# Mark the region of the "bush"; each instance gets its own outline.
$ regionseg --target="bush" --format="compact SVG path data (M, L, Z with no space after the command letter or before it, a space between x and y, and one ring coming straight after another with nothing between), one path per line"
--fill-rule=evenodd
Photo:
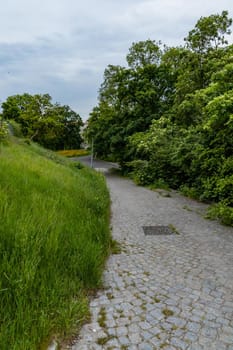
M220 202L220 203L213 205L208 209L208 212L206 217L210 219L219 219L221 223L222 223L229 226L233 226L233 208L229 206L226 205L225 202Z
M182 194L188 197L195 199L199 199L200 195L197 190L198 189L191 187L186 186L188 185L184 185L180 186L179 190L180 190Z
M150 184L153 180L153 174L150 167L149 162L145 160L135 160L131 162L128 162L126 165L128 169L131 169L130 173L132 177L136 184L141 185L146 185Z

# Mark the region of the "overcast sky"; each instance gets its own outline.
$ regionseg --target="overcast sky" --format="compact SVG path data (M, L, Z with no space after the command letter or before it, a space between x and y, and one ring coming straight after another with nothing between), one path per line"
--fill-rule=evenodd
M104 70L108 64L126 65L125 58L132 43L142 40L160 40L167 46L182 45L184 39L200 17L220 13L224 10L228 10L230 17L233 17L233 0L95 0L6 0L1 4L0 17L0 102L4 101L8 96L27 92L31 94L40 93L49 93L55 102L68 105L86 119L94 106L97 105L98 90L103 79ZM233 43L232 34L228 42Z

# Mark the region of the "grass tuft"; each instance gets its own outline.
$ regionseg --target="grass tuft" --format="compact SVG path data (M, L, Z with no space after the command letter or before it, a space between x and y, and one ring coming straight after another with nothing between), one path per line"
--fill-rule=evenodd
M120 243L113 239L112 239L110 243L110 249L112 254L121 254L122 250L122 248L120 244Z
M153 299L155 303L160 303L161 300L159 298L155 296Z
M171 310L166 308L162 310L162 314L163 313L165 317L169 317L174 315L174 312Z
M97 344L100 345L104 345L111 340L115 338L115 336L109 335L105 337L101 337L97 339Z
M99 310L98 321L100 327L105 328L106 326L106 311L104 307L101 307L100 312Z
M170 224L168 225L169 227L175 234L180 235L180 233L174 225Z

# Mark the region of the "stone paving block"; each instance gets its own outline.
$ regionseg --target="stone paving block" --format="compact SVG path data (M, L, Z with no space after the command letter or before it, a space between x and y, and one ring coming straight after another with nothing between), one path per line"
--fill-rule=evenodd
M193 322L199 323L203 321L202 318L194 315L190 316L191 317L187 316L188 319ZM184 317L183 313L182 316L183 317ZM208 320L207 322L209 322Z
M110 336L116 337L117 333L116 335L116 328L115 327L111 328L108 327L107 332L109 336Z
M139 344L141 343L143 339L141 334L139 333L135 333L131 332L133 333L130 332L128 336L130 341L130 344Z
M233 336L233 327L224 326L226 327L223 328L223 332L225 333Z
M227 319L222 318L218 318L217 321L218 323L225 326L226 325L227 327L230 323L231 322Z
M154 310L149 313L153 318L154 318L158 320L162 320L164 317L164 316L160 310Z
M224 315L225 318L229 320L232 320L233 318L233 313L232 312L230 313L226 312Z
M154 335L151 333L147 331L145 331L141 332L141 334L142 338L146 341L150 340Z
M142 343L144 344L140 344L138 347L139 350L154 350L153 346L151 344L147 343Z
M143 330L147 330L152 328L151 324L149 322L145 321L146 322L141 322L139 323L139 327Z
M137 323L131 323L128 327L128 331L129 335L131 333L139 333L140 329L139 324Z
M167 301L166 299L166 304L170 306L177 306L178 305L178 301L172 299L168 299Z
M193 314L200 317L201 318L205 318L206 313L204 313L206 312L197 308L194 308L192 311Z
M127 327L116 327L116 334L118 337L127 336L128 332L128 331Z
M114 319L110 319L110 321L108 318L107 323L108 328L111 327L109 328L114 327L116 326L116 321Z
M172 316L167 318L167 322L168 322L180 328L185 326L186 324L186 320L184 320L184 319Z
M118 340L121 346L124 345L130 345L130 343L129 338L125 336L122 336L118 338Z
M120 317L115 320L116 326L120 327L127 326L130 322L128 318L124 317Z
M215 339L217 336L217 330L213 328L209 327L203 327L201 330L201 335L206 337L208 338Z
M195 333L199 333L199 332L201 328L201 324L196 322L188 322L186 325L187 330L189 330L191 332Z
M210 327L208 328L213 328L219 330L222 328L222 324L218 322L214 321L204 320L203 322L203 326ZM225 327L224 328L225 330Z
M222 342L217 341L213 343L213 346L215 346L215 349L222 350L228 350L228 346L227 345L222 343ZM233 346L232 349L230 350L233 350Z
M172 336L179 338L183 338L185 333L186 333L186 331L182 329L178 329L180 328L177 329L172 332Z
M160 333L158 335L157 333L157 338L159 339L161 343L163 343L167 342L169 337L170 337L170 334L166 332L166 331L162 329Z
M156 337L154 337L150 339L150 342L156 349L160 347L163 342L159 339Z
M157 303L155 307L155 304L153 303L149 303L151 304L147 304L146 307L148 312L154 310L156 306L157 306Z
M228 345L232 345L233 343L233 331L232 334L228 334L223 332L224 333L221 333L219 337L222 342L228 344Z
M184 336L184 340L188 342L194 343L195 342L198 340L198 334L197 334L190 332L186 332Z
M172 337L170 341L172 345L173 345L179 349L182 350L187 350L189 346L189 344L188 343L181 340L182 339Z
M230 312L228 311L233 312L233 302L227 301L228 302L224 302L223 309L224 311L225 307L228 312Z
M214 345L214 341L212 341L208 338L205 337L201 335L199 337L198 343L204 347L204 349L208 349L212 348L210 349L212 350L212 349Z
M199 344L192 344L194 345L190 345L187 349L188 350L206 350L203 348L204 347Z
M205 316L205 320L206 319L210 321L215 321L216 319L216 315L209 313L208 312Z
M172 311L173 311L174 315L179 316L180 312L181 314L181 309L176 306L172 305L171 305L166 302L167 306L168 309Z
M162 324L163 329L169 332L169 331L174 330L174 325L172 323L164 322Z

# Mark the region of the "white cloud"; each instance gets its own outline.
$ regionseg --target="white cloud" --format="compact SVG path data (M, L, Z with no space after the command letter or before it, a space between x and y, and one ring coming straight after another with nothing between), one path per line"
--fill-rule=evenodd
M213 0L209 1L195 0L89 0L82 1L70 0L7 0L0 10L0 65L1 79L0 84L1 100L12 94L27 92L32 93L50 93L56 101L68 104L86 118L96 102L99 87L101 83L105 67L109 64L125 64L125 57L132 42L149 39L159 40L168 45L178 45L183 43L183 39L194 26L198 19L202 16L207 16L214 13L219 13L223 10L229 10L229 14L233 18L233 0Z

